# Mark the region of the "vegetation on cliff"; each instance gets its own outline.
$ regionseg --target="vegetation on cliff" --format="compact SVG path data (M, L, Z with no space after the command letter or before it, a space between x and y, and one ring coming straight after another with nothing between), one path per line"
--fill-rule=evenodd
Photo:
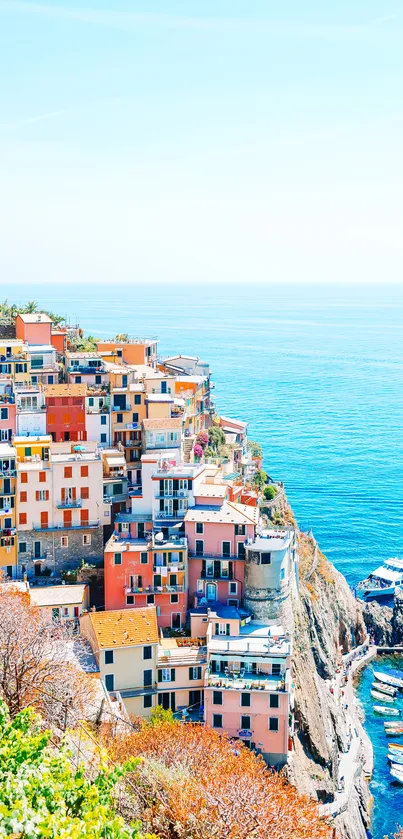
M32 314L39 312L47 314L55 325L59 325L65 323L65 317L54 313L41 307L39 307L36 301L29 301L26 305L20 306L5 299L6 300L0 301L0 323L6 324L8 323L12 324L18 314Z

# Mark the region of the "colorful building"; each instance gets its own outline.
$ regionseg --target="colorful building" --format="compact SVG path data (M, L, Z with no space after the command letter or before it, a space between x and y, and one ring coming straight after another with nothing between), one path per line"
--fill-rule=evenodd
M144 365L155 366L157 359L157 351L158 339L138 339L129 339L122 341L114 340L97 342L97 352L112 362L133 365Z
M96 386L89 386L85 397L86 423L86 439L93 441L97 441L102 447L110 447L112 442L111 427L110 396L106 391Z
M68 382L78 384L84 383L99 388L106 387L109 382L109 377L102 359L98 353L94 351L82 351L78 352L68 351L65 354L65 361L67 377Z
M0 442L0 568L4 575L10 578L15 578L17 571L17 547L16 524L16 507L15 503L16 493L16 450L9 442Z
M38 345L51 345L52 322L50 317L46 313L23 313L17 314L15 323L16 333L16 337L27 344Z
M47 412L47 434L50 434L54 442L67 441L83 441L87 440L86 429L86 408L85 401L88 387L84 384L58 384L45 387L45 397Z
M46 408L44 388L42 384L25 386L16 385L15 391L17 412L16 419L16 432L17 436L27 436L40 437L46 435Z
M89 612L80 617L80 629L83 636L89 641L99 667L100 677L109 693L123 699L127 712L132 715L150 716L157 693L157 674L158 632L155 606L150 607L119 611Z
M10 376L0 376L0 442L10 442L16 431L16 405L13 381Z
M30 374L30 361L28 345L21 340L17 339L0 339L0 376L9 376L17 383L21 385L28 385L31 383Z
M173 638L161 638L158 649L157 676L157 702L166 710L170 709L179 719L187 720L203 721L205 671L207 666L207 646L197 644L189 638L177 640Z
M29 583L27 583L29 591L31 604L35 605L40 611L45 613L48 617L56 622L66 623L77 622L83 613L89 610L89 587L87 583L71 585L41 586L36 586L29 589Z
M40 576L45 571L57 577L62 570L78 567L83 560L92 563L103 559L103 473L101 456L95 443L86 443L86 448L68 443L52 443L50 435L40 438L13 438L17 454L17 523L19 538L18 565L21 574Z

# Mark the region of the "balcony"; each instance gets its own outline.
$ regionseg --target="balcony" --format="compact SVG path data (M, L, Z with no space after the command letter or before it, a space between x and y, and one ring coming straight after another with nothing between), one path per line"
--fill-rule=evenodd
M14 404L15 402L15 398L13 394L6 394L2 393L4 394L0 394L0 403L3 404Z
M15 536L17 531L15 526L12 526L14 527L0 529L0 536L3 537L8 537ZM4 511L0 511L1 514Z
M185 593L185 587L182 585L162 585L157 587L150 586L144 587L132 588L124 586L125 594L162 594L181 593Z
M34 406L26 406L22 404L18 404L17 406L19 414L20 413L40 413L46 410L46 404Z
M105 373L105 367L97 367L84 365L82 366L70 366L67 368L69 374L75 374L79 375L84 374L93 374L95 375Z
M169 550L171 545L175 548L187 549L187 537L171 536L164 537L161 541L155 542L155 533L154 536L153 548L156 550ZM155 532L159 532L158 530Z
M230 570L226 573L221 572L217 574L215 573L210 574L206 570L202 570L201 575L201 579L205 580L222 581L230 581L234 579L234 575L232 570Z
M140 429L140 423L138 422L127 422L129 423L125 423L125 428L127 428L129 430L136 430Z
M167 569L169 573L185 572L185 562L178 562L177 564L173 564L171 560L171 563L163 566L154 564L153 567L153 573L160 573L163 567Z
M154 520L168 520L170 521L178 519L183 519L187 512L187 508L186 510L176 510L171 513L164 511L159 511L154 514Z
M34 531L38 531L77 530L83 530L87 529L96 528L100 526L100 519L96 520L90 520L84 523L76 523L64 524L66 523L49 524L45 525L41 523L34 523L32 528Z
M118 493L110 495L104 496L103 502L109 504L115 503L122 502L126 500L126 493L122 492L124 493Z
M82 500L80 499L73 499L69 500L64 500L57 504L57 508L60 509L71 509L78 508L82 507Z
M219 552L213 553L206 552L200 553L194 550L189 549L189 558L206 559L214 559L218 561L240 560L244 560L246 558L243 556L239 556L235 554L223 554Z
M129 403L127 406L127 404L122 407L117 406L113 405L111 409L114 413L121 413L128 412L132 410L132 409Z
M285 677L276 676L266 673L247 673L242 670L238 672L226 673L211 673L210 670L206 670L205 679L205 687L238 690L262 690L274 692L285 692L286 688L286 684Z
M128 489L128 496L131 497L137 497L135 496L141 497L142 495L142 487L140 486L129 486Z
M125 448L140 447L142 446L142 441L140 440L127 440L122 443Z
M6 477L11 478L16 477L16 470L15 468L11 469L3 469L1 465L0 466L0 477Z
M180 490L162 491L164 492L157 491L155 498L159 499L170 498L189 498L189 490L184 489Z

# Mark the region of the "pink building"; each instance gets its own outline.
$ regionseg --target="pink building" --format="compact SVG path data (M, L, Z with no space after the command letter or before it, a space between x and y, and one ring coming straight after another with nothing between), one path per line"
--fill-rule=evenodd
M235 609L219 606L214 613L208 614L207 644L208 648L208 667L205 674L204 703L206 724L246 743L249 747L258 751L269 765L280 766L286 763L292 732L293 695L290 670L291 642L284 634L282 625L266 625L240 617Z
M16 433L16 410L15 397L13 387L13 380L9 377L0 377L0 442L10 442L12 438Z
M17 315L15 324L16 328L16 337L22 339L25 343L35 345L52 345L51 330L52 322L49 316L43 313L23 313Z
M259 515L259 509L211 497L208 504L197 504L201 499L196 497L196 506L188 510L185 519L185 530L188 541L189 557L188 569L189 577L189 594L190 602L218 602L224 605L238 607L243 600L244 587L245 541L254 539ZM211 489L216 492L220 487L211 484Z

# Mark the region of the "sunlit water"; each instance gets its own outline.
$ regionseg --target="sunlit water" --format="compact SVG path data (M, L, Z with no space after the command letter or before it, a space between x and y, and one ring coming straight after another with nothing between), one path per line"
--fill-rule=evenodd
M32 298L74 320L76 315L85 331L100 338L121 332L159 337L161 354L182 353L202 356L212 366L218 412L249 420L249 435L263 443L267 473L285 483L288 496L302 528L312 528L323 550L352 584L367 575L381 559L394 555L403 555L403 387L403 289L332 289L237 286L189 285L185 287L140 285L127 288L112 280L110 288L84 285L58 288L56 279L54 288L16 289L12 298L24 301ZM395 826L396 804L401 803L403 812L403 788L389 795L388 774L377 767L372 788L379 804L373 828L376 839ZM383 730L382 722L369 719L370 734ZM371 677L365 673L363 684Z

